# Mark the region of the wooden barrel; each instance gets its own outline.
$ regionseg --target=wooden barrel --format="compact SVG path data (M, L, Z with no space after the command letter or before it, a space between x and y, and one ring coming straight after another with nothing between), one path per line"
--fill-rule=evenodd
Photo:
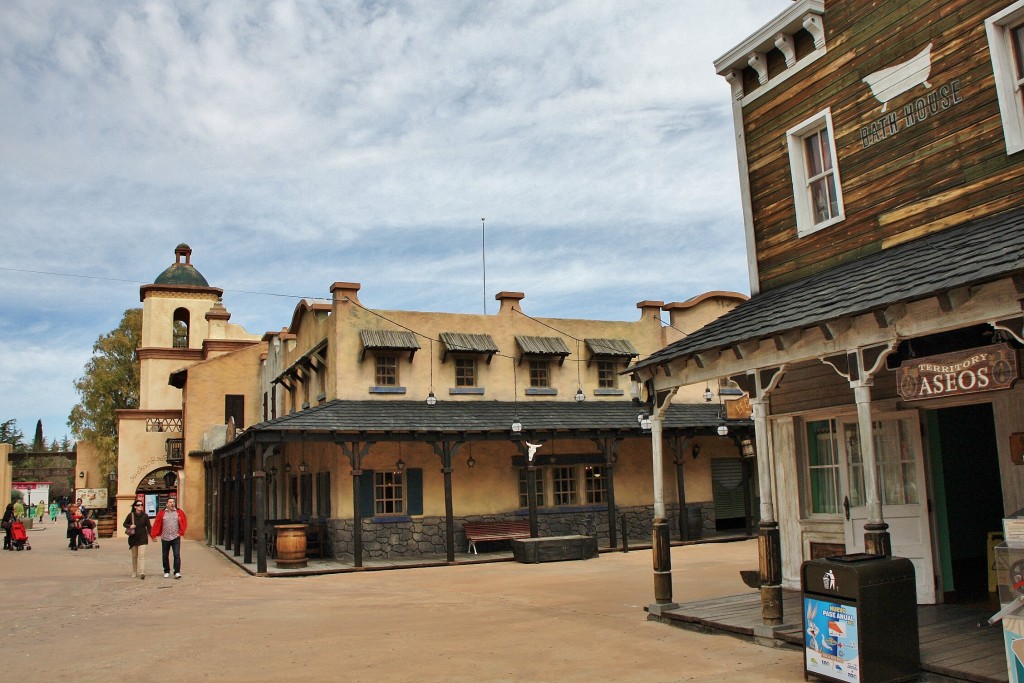
M104 516L100 516L97 520L97 527L96 531L98 537L110 538L114 536L115 526L115 518L111 515L106 515Z
M276 525L276 537L277 567L282 568L299 568L306 567L306 524Z

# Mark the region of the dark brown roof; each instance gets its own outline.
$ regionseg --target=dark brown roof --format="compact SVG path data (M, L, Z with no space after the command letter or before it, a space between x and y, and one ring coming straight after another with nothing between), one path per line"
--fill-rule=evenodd
M975 285L1024 272L1024 209L1015 209L926 236L870 255L754 296L697 331L638 362L632 368L657 365L697 353L727 348L742 342L767 338L788 331L808 328L845 317L865 314L884 309L890 305L918 300L962 286Z
M579 439L602 432L610 432L617 436L642 436L637 417L645 409L628 401L598 401L579 403L572 401L532 401L516 403L493 401L439 401L432 407L421 401L395 400L369 400L357 401L335 400L325 404L257 424L249 428L243 438L263 442L288 441L300 437L312 440L342 440L427 439L434 437L470 434L480 438L509 438L511 425L516 416L522 424L524 436L574 431ZM713 434L720 422L718 404L671 404L665 420L665 430L686 431ZM728 420L730 428L750 430L751 420ZM239 441L222 448L232 449Z

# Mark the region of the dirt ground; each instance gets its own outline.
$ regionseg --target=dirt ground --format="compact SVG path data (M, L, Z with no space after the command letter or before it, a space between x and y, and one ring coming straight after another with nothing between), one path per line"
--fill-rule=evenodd
M158 544L149 546L146 580L130 579L130 557L125 539L101 539L99 549L68 551L63 524L29 530L32 551L0 553L0 582L4 595L2 636L4 680L144 681L148 680L275 681L299 679L345 681L802 681L802 654L799 650L767 648L724 635L699 634L648 621L643 608L653 597L651 551L602 554L598 559L528 565L511 562L286 578L252 578L217 551L193 540L182 543L182 580L162 579ZM673 548L674 599L681 601L744 592L738 570L757 567L756 540Z

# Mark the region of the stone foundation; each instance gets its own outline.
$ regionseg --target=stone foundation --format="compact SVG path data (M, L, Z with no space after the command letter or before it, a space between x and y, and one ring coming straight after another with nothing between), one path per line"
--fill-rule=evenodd
M362 520L362 539L364 557L378 559L406 559L424 555L445 554L446 527L444 517L399 518L394 521ZM540 536L586 535L596 538L599 547L609 547L607 509L586 507L558 511L542 510L538 512L538 529ZM635 542L639 540L649 543L652 535L653 506L639 506L618 509L616 522L617 542L621 547L623 535L620 525L625 515L626 537ZM353 519L328 519L325 555L336 557L351 557L353 550ZM524 514L455 517L455 549L459 554L467 551L467 542L462 529L466 522L488 522L527 519ZM715 530L714 505L710 502L687 505L688 509L700 510L702 536ZM678 508L668 507L671 540L679 540ZM510 543L504 541L478 544L481 550L508 549Z

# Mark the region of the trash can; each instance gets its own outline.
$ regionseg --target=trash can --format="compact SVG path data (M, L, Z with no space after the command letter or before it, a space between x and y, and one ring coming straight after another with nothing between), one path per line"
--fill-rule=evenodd
M994 548L994 554L998 593L1001 609L988 620L990 624L1001 622L1009 683L1024 683L1024 548L1012 547L1003 542Z
M804 640L805 644L804 677L813 676L828 680L867 683L916 680L920 673L920 654L916 598L916 582L913 564L909 559L858 553L805 561L801 569Z

